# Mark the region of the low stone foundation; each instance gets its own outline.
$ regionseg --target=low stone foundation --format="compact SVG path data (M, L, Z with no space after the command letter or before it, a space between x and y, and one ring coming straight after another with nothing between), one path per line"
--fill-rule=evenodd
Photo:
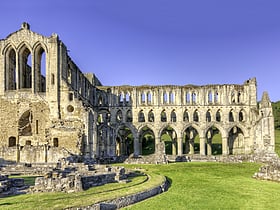
M160 185L151 189L130 195L122 197L107 201L91 205L91 206L82 207L76 208L78 207L68 208L66 209L69 210L114 210L128 206L146 199L159 194L168 190L170 183L169 183L166 178Z
M0 175L0 197L5 197L11 195L16 195L25 193L22 191L26 189L28 188L28 186L24 184L24 179L20 178L8 178L8 176L6 175Z

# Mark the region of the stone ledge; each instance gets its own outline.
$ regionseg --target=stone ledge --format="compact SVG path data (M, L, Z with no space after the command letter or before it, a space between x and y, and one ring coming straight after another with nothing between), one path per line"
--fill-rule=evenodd
M75 207L67 208L67 210L113 210L125 207L136 203L146 199L167 191L170 185L170 184L166 178L167 177L164 177L164 181L159 185L150 189L129 195L118 198L111 200L105 201L88 206L84 207Z

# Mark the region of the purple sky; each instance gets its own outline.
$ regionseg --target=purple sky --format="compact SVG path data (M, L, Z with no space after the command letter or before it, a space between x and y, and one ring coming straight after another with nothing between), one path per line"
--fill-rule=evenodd
M83 72L94 72L104 85L121 85L125 84L136 85L149 84L153 85L162 84L174 84L178 85L191 84L201 85L210 84L224 84L228 83L241 84L246 80L256 76L258 84L258 99L260 100L263 91L268 91L272 101L280 101L280 0L274 0L144 0L84 0L80 1L62 0L51 0L45 1L31 0L27 1L17 0L1 1L0 24L0 39L4 38L10 33L19 29L22 22L27 21L31 26L31 30L50 37L53 32L58 34L70 51L70 56Z

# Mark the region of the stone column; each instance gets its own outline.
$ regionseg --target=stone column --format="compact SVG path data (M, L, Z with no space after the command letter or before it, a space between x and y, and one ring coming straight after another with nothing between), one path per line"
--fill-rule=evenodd
M207 142L207 155L212 155L212 147L211 140L210 138Z
M179 136L177 138L178 154L177 152L178 156L182 156L183 152L183 137Z
M228 155L229 154L228 141L228 137L223 137L222 140L222 154L224 155Z
M189 154L194 154L194 139L190 139L189 142L190 149Z
M200 137L200 155L205 155L205 142L206 138L204 137Z
M172 155L176 155L177 154L176 141L174 140L172 140Z
M135 137L134 140L134 156L136 156L136 158L139 154L139 137Z

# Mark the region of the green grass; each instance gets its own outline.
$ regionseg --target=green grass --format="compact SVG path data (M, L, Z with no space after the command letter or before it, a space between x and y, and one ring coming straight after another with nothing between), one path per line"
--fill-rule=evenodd
M175 209L177 210L182 209L280 209L280 184L267 181L261 181L253 179L252 176L258 169L260 165L253 163L234 164L212 163L198 163L192 162L190 163L178 163L166 165L143 165L142 167L149 171L166 175L172 183L171 187L167 192L134 205L126 208L129 209Z
M126 184L122 183L117 183L109 184L97 187L91 188L85 191L76 193L44 193L28 194L10 197L5 198L1 198L0 203L0 209L33 209L31 210L40 209L63 209L65 208L90 205L94 203L116 198L130 194L157 186L164 181L164 177L162 176L148 171L148 180L146 175L140 175L136 177L132 178L132 182Z

